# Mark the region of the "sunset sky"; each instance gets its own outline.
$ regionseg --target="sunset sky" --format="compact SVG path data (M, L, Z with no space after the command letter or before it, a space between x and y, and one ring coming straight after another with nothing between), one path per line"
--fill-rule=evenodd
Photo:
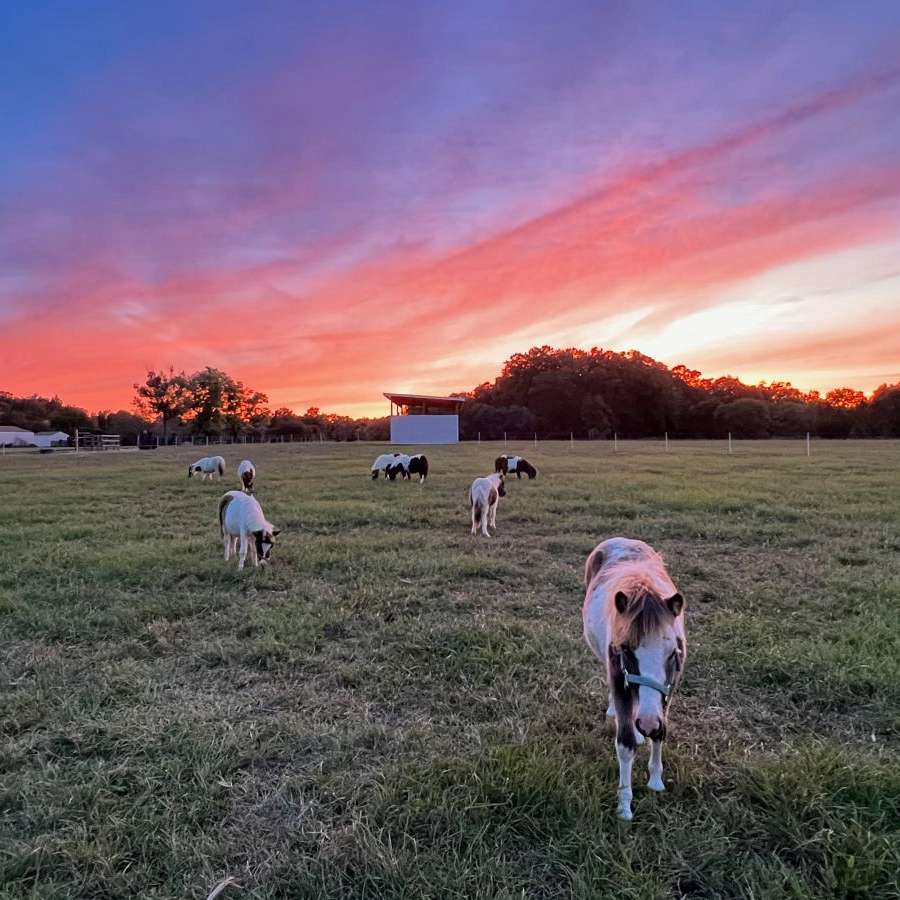
M147 368L216 366L269 395L272 406L319 407L351 414L386 414L385 389L437 393L468 389L495 376L506 356L538 344L640 350L662 361L753 381L786 379L803 388L872 387L900 380L900 2L799 3L431 2L61 2L9 0L0 15L0 390L51 395L91 409L126 407Z

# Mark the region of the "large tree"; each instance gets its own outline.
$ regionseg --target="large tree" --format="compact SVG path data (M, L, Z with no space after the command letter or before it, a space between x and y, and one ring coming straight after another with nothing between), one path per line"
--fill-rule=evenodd
M171 366L168 371L149 371L144 383L134 384L135 396L133 404L138 413L148 419L158 419L162 426L162 437L165 444L169 422L178 420L189 408L191 398L188 379L183 371L177 374Z

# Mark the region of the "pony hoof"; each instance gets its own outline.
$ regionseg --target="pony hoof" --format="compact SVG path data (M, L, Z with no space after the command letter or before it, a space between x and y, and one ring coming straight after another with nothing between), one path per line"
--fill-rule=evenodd
M619 819L626 822L630 822L633 818L633 814L630 808L619 808L617 811L617 815Z
M646 786L651 790L660 793L665 792L665 786L661 777L657 776L651 776Z

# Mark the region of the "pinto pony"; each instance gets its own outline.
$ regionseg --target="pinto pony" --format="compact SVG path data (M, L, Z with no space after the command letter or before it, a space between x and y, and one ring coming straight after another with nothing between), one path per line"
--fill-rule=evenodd
M395 453L393 460L386 469L386 477L393 481L397 478L398 474L401 478L409 478L408 471L411 458L408 454Z
M616 749L619 765L618 814L624 821L632 818L632 769L636 746L650 739L649 788L660 793L665 790L662 778L662 744L666 736L668 704L680 678L686 656L684 602L666 571L662 557L645 542L619 537L601 542L588 557L585 568L586 595L583 608L584 637L592 652L606 665L610 702L607 714L616 718Z
M249 547L253 547L253 558L256 566L265 565L269 563L276 536L280 533L265 517L258 501L252 496L239 490L228 491L220 500L218 512L220 531L224 544L224 552L226 563L240 545L238 569L243 570Z
M395 457L395 462L388 467L387 474L392 481L399 475L403 478L409 480L412 475L419 474L419 484L424 483L427 477L429 469L429 464L427 458L424 454L418 454L410 456L401 454Z
M472 484L469 493L469 497L471 509L471 534L476 535L479 528L484 537L490 537L488 526L496 528L496 515L499 498L505 496L504 476L499 472L488 476L475 479Z
M242 489L251 494L256 472L252 462L248 460L243 460L238 467L238 474Z
M400 454L396 453L386 453L378 456L373 463L371 467L371 479L375 481L382 472L387 479L388 475L388 469L395 463L396 459Z
M531 480L537 477L538 470L526 460L522 457L501 455L495 461L495 472L501 473L505 475L510 474L515 474L519 480L524 473Z
M194 474L199 474L202 481L208 477L212 481L217 473L220 479L225 476L225 461L223 457L219 456L201 458L188 466L188 478L192 478Z

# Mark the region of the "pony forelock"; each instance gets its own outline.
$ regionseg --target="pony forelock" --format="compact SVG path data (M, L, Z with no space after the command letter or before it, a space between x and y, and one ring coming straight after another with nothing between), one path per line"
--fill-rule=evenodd
M673 624L675 617L664 600L675 593L675 588L666 570L661 556L655 552L638 560L622 560L600 568L590 574L595 551L588 558L585 575L590 579L587 588L588 596L601 584L606 593L611 631L610 638L615 645L639 646L645 638L657 635ZM616 609L614 599L619 592L629 598L625 610L622 614Z

